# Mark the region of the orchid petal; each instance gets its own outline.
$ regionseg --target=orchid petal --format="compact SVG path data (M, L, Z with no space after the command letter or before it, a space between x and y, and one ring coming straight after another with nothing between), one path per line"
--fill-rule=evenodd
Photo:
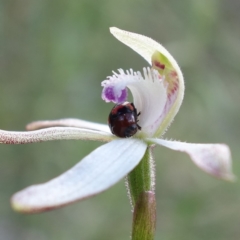
M138 139L130 138L128 139L117 139L98 148L83 159L71 169L54 179L46 183L29 187L15 194L12 198L12 204L14 209L21 212L32 213L45 211L57 208L79 200L87 198L97 194L107 189L113 185L134 169L143 157L147 147L146 143Z
M110 133L93 130L79 128L67 127L54 127L52 128L48 128L34 131L26 132L22 132L8 131L0 130L0 143L9 144L23 144L39 142L45 141L60 140L80 140L78 139L87 140L94 140L106 142L110 141L116 138L111 134Z
M182 73L177 63L170 53L160 44L150 38L142 35L121 30L115 27L110 28L110 32L120 41L131 48L143 57L152 67L158 71L160 75L164 78L164 81L167 85L167 100L165 103L164 110L161 108L154 110L158 112L158 118L152 120L152 124L157 123L158 127L153 137L157 137L163 134L174 118L178 111L182 103L183 98L184 94L184 82ZM161 105L163 103L158 103Z
M107 124L101 124L93 122L82 120L81 119L67 118L68 119L49 120L41 121L37 121L29 123L26 127L27 130L30 131L39 129L44 128L60 126L71 127L83 128L101 131L110 133L110 130Z
M162 45L150 38L143 35L125 31L115 27L110 27L110 32L120 41L126 45L131 48L140 55L151 65L152 63L152 58L153 54L157 51L161 53L171 62L175 69L179 68L175 60L171 55Z
M159 139L148 139L151 143L155 143L164 146L173 150L179 151L187 153L195 164L204 171L218 178L231 181L235 179L231 169L232 168L231 163L231 154L228 146L224 144L199 144L187 143L175 141L170 141Z
M106 80L102 82L103 89L102 96L103 100L107 102L112 101L119 104L117 94L119 91L120 93L127 87L130 89L134 98L134 104L137 110L137 111L141 113L138 119L139 121L138 123L141 127L141 131L138 135L142 137L149 137L153 136L157 129L162 119L162 114L160 114L164 111L166 100L167 102L166 86L163 80L157 71L153 69L147 68L143 68L143 75L139 72L135 72L131 69L125 73L122 69L119 69L119 73L114 73L114 75L110 77ZM109 98L109 90L107 89L111 89L111 93ZM158 108L158 111L154 110Z

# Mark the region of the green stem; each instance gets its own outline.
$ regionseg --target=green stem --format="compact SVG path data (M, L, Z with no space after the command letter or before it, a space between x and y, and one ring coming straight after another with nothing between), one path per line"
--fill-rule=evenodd
M127 177L127 186L130 199L132 204L133 210L132 240L152 240L154 239L156 220L156 212L155 187L155 164L153 158L152 150L152 146L149 146L143 158L139 164Z

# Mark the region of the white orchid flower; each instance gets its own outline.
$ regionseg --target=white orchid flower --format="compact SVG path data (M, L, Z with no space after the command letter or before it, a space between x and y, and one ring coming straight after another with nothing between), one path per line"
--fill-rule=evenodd
M92 152L72 168L61 175L45 183L28 187L17 193L12 198L12 205L15 210L28 213L39 212L53 209L90 197L106 190L130 173L140 162L144 157L148 148L153 145L160 145L173 150L187 153L195 164L206 172L218 178L229 180L234 179L231 169L231 156L228 146L224 144L196 144L165 140L161 137L176 115L182 103L184 92L184 82L182 73L176 61L164 47L150 38L138 34L127 32L114 27L109 29L117 39L131 48L139 54L149 63L150 67L144 68L142 73L131 70L127 71L119 70L102 82L103 89L101 98L107 102L113 102L117 104L122 104L127 100L129 88L133 98L133 103L139 115L136 120L139 128L131 138L120 138L111 133L108 125L95 123L74 119L64 119L53 121L42 121L30 123L27 127L27 132L0 131L0 142L7 144L21 144L55 140L93 140L107 142Z

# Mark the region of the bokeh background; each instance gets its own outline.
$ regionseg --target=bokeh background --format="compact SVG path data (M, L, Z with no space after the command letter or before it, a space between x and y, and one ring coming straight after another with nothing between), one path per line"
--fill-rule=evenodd
M53 119L72 117L105 123L112 105L104 103L101 99L101 81L118 68L139 70L148 65L141 57L113 38L109 32L109 27L114 26L149 36L163 44L176 58L184 73L186 85L185 99L178 115L165 137L190 142L225 142L231 147L234 173L240 177L240 150L239 146L240 134L240 91L240 1L200 0L147 0L116 1L110 0L95 1L91 0L0 0L0 128L10 130L24 130L25 124L35 120ZM0 240L48 240L82 239L101 240L112 239L116 240L129 239L131 228L131 216L130 207L123 181L98 196L52 212L33 215L23 215L12 211L9 200L13 193L27 186L47 181L68 169L101 144L94 142L72 141L58 141L19 146L7 145L0 145ZM156 239L173 240L213 240L236 240L240 238L240 181L232 183L217 180L202 172L184 155L160 147L155 149L157 169L157 226Z

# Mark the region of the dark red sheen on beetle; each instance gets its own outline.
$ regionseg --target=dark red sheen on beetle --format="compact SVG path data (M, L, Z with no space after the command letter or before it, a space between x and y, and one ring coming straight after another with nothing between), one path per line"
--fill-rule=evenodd
M138 120L138 116L140 115L140 111L139 114L133 103L127 102L123 102L125 103L115 105L111 111L109 115L108 122L111 132L115 135L121 138L127 138L133 136L139 130L141 130L141 127L137 124Z

